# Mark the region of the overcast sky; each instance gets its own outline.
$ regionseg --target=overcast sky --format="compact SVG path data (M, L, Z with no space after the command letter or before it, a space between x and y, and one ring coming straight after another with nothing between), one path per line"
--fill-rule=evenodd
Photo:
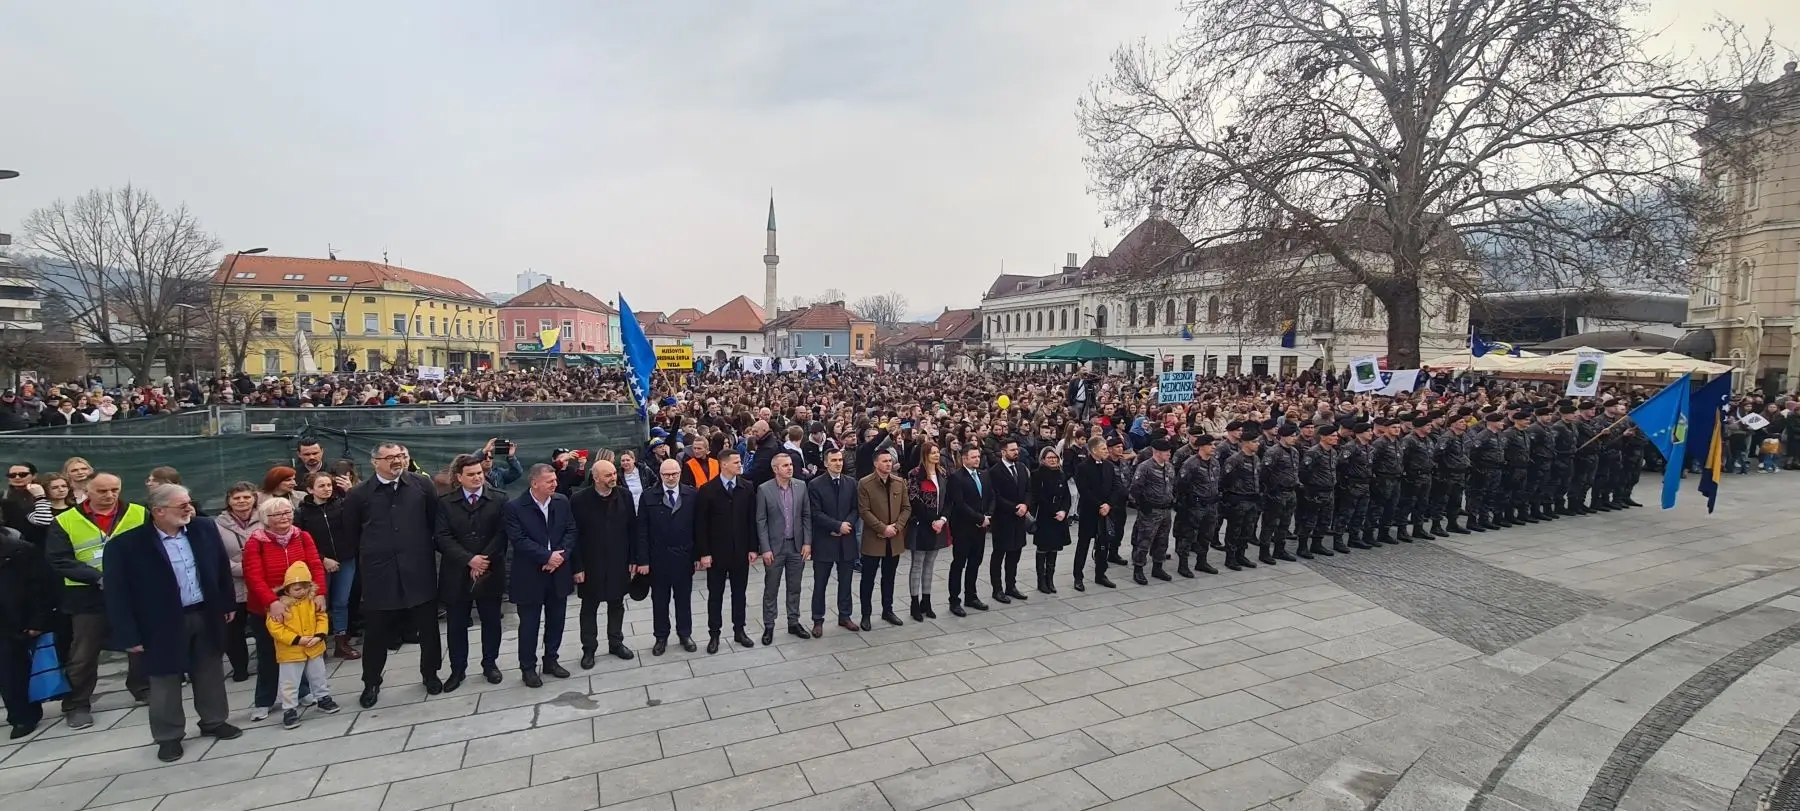
M974 305L1000 267L1038 274L1118 238L1087 191L1074 104L1120 42L1167 36L1180 21L1176 0L829 0L479 3L468 0L279 3L226 0L9 3L0 55L0 165L24 174L0 185L0 230L15 232L29 209L94 188L136 183L168 203L186 202L231 248L266 247L276 254L380 260L463 279L485 291L512 291L516 272L533 269L611 300L621 290L637 309L711 308L742 292L760 302L766 198L773 187L779 213L782 297L836 286L855 296L899 288L917 312ZM1800 12L1770 0L1720 0L1683 12L1680 0L1654 0L1676 44L1692 38L1714 10L1757 25L1773 21L1791 40Z

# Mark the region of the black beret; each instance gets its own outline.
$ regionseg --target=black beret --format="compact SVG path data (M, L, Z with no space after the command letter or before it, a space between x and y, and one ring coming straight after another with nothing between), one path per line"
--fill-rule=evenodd
M1416 428L1427 427L1431 424L1431 419L1426 416L1417 416L1412 421L1412 426Z
M1367 433L1371 431L1373 427L1369 422L1359 422L1352 425L1351 429L1354 433L1359 434Z
M1217 441L1211 434L1203 433L1196 436L1196 442L1200 445L1210 445Z
M1529 410L1521 409L1516 411L1511 415L1513 420L1529 420L1532 418L1532 414Z
M1241 430L1243 426L1241 421L1234 420L1227 423L1226 428L1226 432Z
M1467 417L1473 415L1475 410L1472 406L1464 405L1457 408L1456 413L1457 417Z
M1489 411L1485 417L1485 421L1495 423L1505 421L1505 415L1497 411Z
M1446 416L1446 411L1439 409L1432 410L1427 416L1432 420L1440 419Z
M1394 420L1385 416L1379 416L1374 421L1374 425L1385 427L1394 424Z
M1595 410L1597 406L1595 402L1591 400L1581 401L1578 407L1578 410L1587 411Z
M1553 413L1551 408L1547 406L1536 408L1535 413L1536 416L1547 416Z
M1339 426L1331 423L1326 423L1319 426L1319 434L1334 433L1338 430Z
M1263 431L1276 430L1281 424L1279 420L1272 418L1261 422L1260 427Z
M1401 412L1396 418L1398 422L1405 423L1410 423L1417 416L1411 412Z
M1558 406L1558 413L1565 415L1575 413L1576 409L1575 404L1568 402L1564 402Z
M1154 451L1160 451L1167 452L1172 450L1172 445L1165 439L1159 438L1151 442L1151 449Z
M1299 430L1297 426L1292 423L1280 425L1277 432L1280 437L1294 436L1298 434Z

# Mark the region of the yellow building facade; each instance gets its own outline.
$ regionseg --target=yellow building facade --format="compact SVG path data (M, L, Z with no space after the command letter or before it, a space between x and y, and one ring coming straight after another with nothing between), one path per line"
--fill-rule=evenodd
M500 349L498 305L462 281L382 263L245 254L226 256L213 280L219 319L220 358L229 366L241 352L245 373L266 376L306 372L304 358L310 356L317 371L365 371L426 366L460 369L492 367Z

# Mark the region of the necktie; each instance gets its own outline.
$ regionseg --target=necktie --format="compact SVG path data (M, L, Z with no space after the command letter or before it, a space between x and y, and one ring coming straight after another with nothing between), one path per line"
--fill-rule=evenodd
M665 490L665 502L668 508L672 511L676 510L677 508L676 494L674 490Z
M478 498L478 493L469 493L468 496L468 502L470 505L474 505Z
M975 471L971 470L969 474L974 483L979 497L983 496L983 489L980 480L979 474Z
M725 488L729 494L733 493L735 481L733 480L729 480L725 482Z

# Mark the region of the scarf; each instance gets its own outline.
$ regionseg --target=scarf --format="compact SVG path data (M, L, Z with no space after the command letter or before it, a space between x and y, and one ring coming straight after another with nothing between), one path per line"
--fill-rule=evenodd
M266 527L260 529L251 536L252 540L264 540L285 546L292 541L299 531L297 525L291 524L286 531L278 534Z

